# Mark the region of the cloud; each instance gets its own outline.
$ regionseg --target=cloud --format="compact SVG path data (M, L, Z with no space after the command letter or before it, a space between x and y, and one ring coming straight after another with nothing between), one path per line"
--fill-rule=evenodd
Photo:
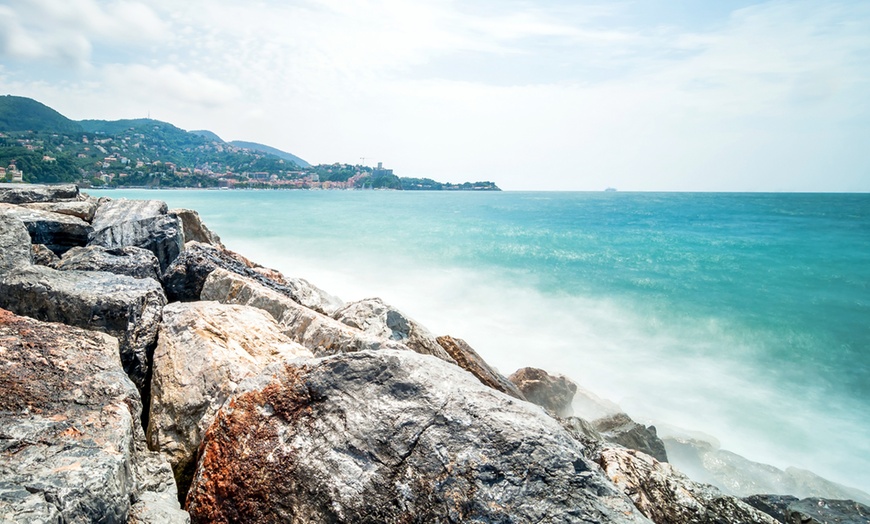
M184 73L171 64L153 67L138 64L124 65L115 64L103 68L101 73L106 82L110 84L113 90L124 93L139 100L148 100L163 101L206 108L218 107L232 101L241 95L238 88L194 71Z

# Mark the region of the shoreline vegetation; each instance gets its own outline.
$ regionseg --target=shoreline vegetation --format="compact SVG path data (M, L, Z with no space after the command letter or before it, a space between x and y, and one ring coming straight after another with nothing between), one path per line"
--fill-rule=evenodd
M784 472L711 450L710 460L721 465L722 489L690 479L668 463L668 453L654 426L643 426L566 377L529 367L504 377L459 337L435 334L377 297L347 303L305 280L260 265L228 249L192 209L169 209L163 201L90 198L74 185L0 184L0 390L7 392L0 401L0 516L12 522L442 522L763 523L867 522L867 494L826 481L806 471ZM791 479L787 493L763 491L777 474ZM704 444L686 440L682 452L697 452Z
M486 181L454 183L436 181L428 178L400 177L380 162L375 167L340 163L313 165L294 155L262 144L240 141L226 142L210 131L185 131L169 123L148 119L133 119L113 121L92 120L74 121L32 99L8 95L0 97L0 182L53 183L75 183L84 188L242 188L265 189L318 189L331 190L364 189L447 191L501 191L494 182Z

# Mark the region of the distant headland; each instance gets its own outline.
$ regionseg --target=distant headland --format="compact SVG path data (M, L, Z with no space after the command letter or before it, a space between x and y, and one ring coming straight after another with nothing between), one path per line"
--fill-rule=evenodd
M493 181L454 183L439 182L428 178L400 177L379 162L376 167L340 163L312 165L297 156L263 144L240 141L226 142L213 132L205 130L185 131L169 123L151 119L103 120L71 120L50 107L30 98L7 95L0 97L0 182L56 183L67 182L90 187L202 188L341 189L438 190L465 191L501 191Z

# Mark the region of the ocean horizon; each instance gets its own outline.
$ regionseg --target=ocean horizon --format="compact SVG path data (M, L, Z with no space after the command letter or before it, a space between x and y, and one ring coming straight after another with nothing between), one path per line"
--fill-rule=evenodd
M229 248L289 276L304 278L347 302L377 295L429 328L434 334L463 338L504 375L530 365L566 375L583 387L614 402L639 422L705 435L725 449L779 468L798 467L851 487L870 492L870 274L870 194L860 193L430 192L367 191L145 190L85 190L97 196L160 199L173 206L194 209Z

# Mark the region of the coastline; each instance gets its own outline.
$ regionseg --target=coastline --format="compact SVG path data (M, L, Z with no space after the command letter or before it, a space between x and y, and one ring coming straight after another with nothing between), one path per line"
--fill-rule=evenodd
M199 248L187 246L179 250L174 256L169 255L165 261L165 264L161 263L161 265L167 266L163 270L164 274L163 279L163 285L166 290L173 289L178 289L175 287L168 287L166 274L170 274L177 275L177 278L181 278L181 288L177 288L183 290L188 288L190 284L188 281L191 276L197 274L198 268L203 266L206 262L209 264L217 265L217 267L223 267L234 268L233 271L235 271L237 276L228 275L223 278L228 278L227 282L236 282L240 283L232 285L244 285L254 289L254 285L261 285L265 282L270 286L272 286L273 292L278 292L279 296L282 293L286 293L285 298L271 298L268 300L278 301L285 305L281 307L290 307L293 311L297 311L296 315L307 315L307 318L314 319L321 319L317 322L326 322L325 318L327 310L325 304L325 296L322 291L306 282L299 279L289 279L272 270L258 266L243 257L241 259L230 257L230 260L220 253L224 253L222 245L219 240L211 238L210 242L211 248ZM413 321L403 316L400 317L403 318L402 325L407 326L402 329L407 330L404 337L399 336L399 341L414 339L413 333L420 333L428 331L421 326L416 328L415 329ZM579 438L586 444L588 453L595 453L595 448L602 446L608 447L611 444L602 444L606 440L598 440L589 436L590 435L586 433L584 437L574 437ZM209 231L201 223L195 227L191 226L190 228L186 227L183 229L200 230L200 240L209 240L209 236L202 231ZM167 217L172 218L173 215L164 209L163 211L159 211L155 214L151 214L148 220L157 219L165 221L162 217ZM377 306L368 313L355 313L356 314L361 314L363 319L369 319L365 322L374 322L371 311L377 311L381 306ZM438 353L439 349L437 344L434 346L426 346L423 342L419 342L424 345L419 347L430 347L430 349L424 350L430 355ZM170 264L175 264L175 268L182 267L177 265L181 259L184 263L185 270L176 269L174 273L170 270ZM370 339L362 338L356 338L353 340L357 340L360 342L353 342L353 344L363 343L368 344L372 342L364 342ZM627 456L620 454L624 452L618 451L613 452L619 454L619 460L630 460ZM156 253L162 255L166 253L166 249L162 248L159 249L155 249ZM304 342L306 340L303 335L298 335L303 338L294 339L294 343ZM343 323L342 326L352 326L354 322L359 322L354 320ZM121 227L122 224L127 224L127 222L122 221L110 227ZM282 313L281 318L284 320L280 320L286 324L287 320L286 313ZM298 300L307 301L308 305L304 305L300 308ZM327 360L322 362L327 362L331 358L342 358L339 356L330 357L323 355ZM343 343L339 343L334 347L339 348L338 353L342 352L341 348ZM362 335L354 334L356 332L350 331L354 337L359 337ZM525 406L520 408L523 413L527 413ZM183 237L193 236L193 232L189 235L185 232ZM332 329L337 329L342 330L347 328L339 327L329 328ZM97 205L96 209L99 210L104 203ZM112 238L117 238L120 236L125 236L119 233ZM213 267L212 270L208 272L210 275L216 271ZM535 417L535 420L539 420L538 415L528 415ZM319 346L315 346L314 348L308 348L316 351ZM199 298L199 293L194 293L196 296L195 300ZM401 315L401 313L393 313L393 318L397 315ZM146 383L140 382L140 389ZM175 301L170 298L169 303L175 303ZM3 307L9 307L10 304L3 304ZM130 234L126 234L126 238L131 238ZM632 430L636 429L637 425L632 426ZM310 297L305 299L299 298L304 296ZM442 356L440 359L450 361ZM250 282L244 279L255 279ZM653 428L652 433L655 437L655 431ZM486 396L490 393L480 393ZM394 311L388 307L387 307L388 311ZM124 228L130 227L127 225L123 225ZM440 366L444 366L446 364L437 364ZM44 216L42 220L46 221L47 220ZM339 335L333 334L332 337L335 337ZM653 462L653 467L658 467ZM231 280L241 278L243 280ZM373 334L369 334L368 336L376 336ZM268 295L262 294L263 298ZM125 214L130 212L128 211L124 211ZM50 272L47 274L56 275ZM331 333L338 333L336 330ZM180 216L177 212L175 216ZM431 359L436 357L426 357ZM266 292L257 292L261 294ZM551 432L556 430L547 430ZM136 209L142 210L141 207ZM341 335L345 337L349 335ZM418 353L421 351L413 351ZM404 357L400 357L401 361ZM551 419L555 421L559 419ZM590 459L588 455L586 459ZM628 486L625 490L629 490ZM716 495L717 497L721 497L720 495ZM392 330L395 334L395 329ZM638 505L635 500L635 505ZM137 235L131 235L134 237ZM14 271L18 271L16 268ZM279 287L273 287L277 285ZM604 460L599 458L598 460ZM332 326L332 324L327 325ZM638 506L638 508L643 509Z

